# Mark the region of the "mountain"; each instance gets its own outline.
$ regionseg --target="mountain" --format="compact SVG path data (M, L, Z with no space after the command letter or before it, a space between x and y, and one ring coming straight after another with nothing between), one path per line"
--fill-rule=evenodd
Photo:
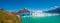
M43 12L47 13L60 13L60 7L58 7L58 8L46 11Z

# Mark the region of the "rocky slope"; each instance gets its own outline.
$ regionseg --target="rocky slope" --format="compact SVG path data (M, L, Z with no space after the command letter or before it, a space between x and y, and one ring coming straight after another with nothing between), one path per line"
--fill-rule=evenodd
M21 23L21 21L19 17L11 13L6 11L1 11L0 9L0 23Z

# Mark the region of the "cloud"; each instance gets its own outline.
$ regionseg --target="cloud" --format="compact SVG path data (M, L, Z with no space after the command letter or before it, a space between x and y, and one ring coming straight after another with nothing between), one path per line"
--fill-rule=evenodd
M18 10L7 10L5 11L12 12L18 12Z

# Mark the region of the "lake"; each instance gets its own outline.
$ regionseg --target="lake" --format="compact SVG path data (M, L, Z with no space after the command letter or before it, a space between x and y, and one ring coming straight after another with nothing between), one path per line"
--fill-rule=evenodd
M60 16L58 15L54 16L50 16L42 17L21 17L22 21L22 23L60 23Z

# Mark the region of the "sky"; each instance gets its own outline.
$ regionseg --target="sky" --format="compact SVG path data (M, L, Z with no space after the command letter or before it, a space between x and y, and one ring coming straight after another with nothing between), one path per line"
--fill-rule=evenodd
M0 8L4 8L6 10L19 10L25 7L25 8L33 10L49 10L51 7L56 6L60 6L60 0L0 0Z

